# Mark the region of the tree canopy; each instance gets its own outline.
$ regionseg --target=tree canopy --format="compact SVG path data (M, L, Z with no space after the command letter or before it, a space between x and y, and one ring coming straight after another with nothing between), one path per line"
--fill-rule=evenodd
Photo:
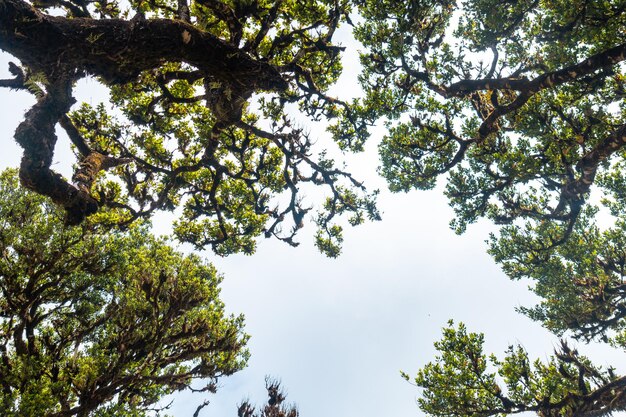
M118 208L121 223L148 216L155 210L173 210L180 205L184 207L174 230L178 237L199 247L212 246L217 253L253 252L257 235L274 236L291 244L311 206L303 202L300 190L309 184L327 188L315 218L319 226L317 245L332 257L338 254L342 228L333 222L338 215L347 214L351 225L379 217L371 194L366 193L363 184L324 155L313 155L311 138L285 111L291 105L312 119L335 117L347 104L324 93L341 73L340 46L333 44L333 32L347 19L352 7L346 0L302 1L175 1L47 1L1 0L0 48L21 61L10 68L15 78L0 81L2 87L30 89L39 99L16 130L15 139L24 150L19 176L23 185L49 197L67 210L67 224L76 224L102 207ZM112 109L83 105L72 112L74 83L85 76L96 76L109 89ZM60 124L74 144L78 162L71 183L50 169L56 138L54 126Z
M442 176L446 181L446 194L457 215L451 225L459 232L482 217L501 225L500 233L490 237L490 252L512 279L530 279L533 291L542 298L536 307L521 307L522 311L556 333L584 340L610 342L613 346L624 350L624 242L625 218L623 169L626 146L625 58L626 54L626 1L525 1L505 2L485 0L458 2L444 0L411 2L358 2L363 19L354 32L368 50L362 56L364 98L355 109L366 121L386 117L389 131L380 144L381 170L392 190L431 189ZM419 406L430 415L488 416L533 411L542 416L606 415L625 408L626 380L609 369L599 369L564 341L549 362L531 362L522 346L512 346L503 360L482 352L483 336L452 325L444 330L444 338L435 345L441 355L419 372L414 382L424 390ZM335 137L347 148L360 150L368 135L347 128L338 130Z
M79 226L64 226L64 212L41 196L18 187L17 172L5 171L0 176L0 292L0 408L4 416L142 416L159 407L158 402L167 394L190 388L202 391L214 391L219 377L229 375L241 369L247 361L246 336L243 332L243 318L226 315L219 294L220 277L212 266L192 255L184 256L172 249L165 240L151 237L145 224L135 224L126 232L112 231L96 222L98 215Z
M452 322L444 330L444 337L434 345L441 355L420 370L414 380L416 385L424 389L418 401L420 408L430 416L491 416L515 414L523 412L533 412L542 417L559 416L602 416L626 410L626 376L618 377L611 367L604 369L597 366L563 341L553 356L546 361L536 360L532 362L522 345L513 345L509 347L503 360L483 352L484 335L475 333L468 333L464 325L454 326ZM404 374L408 381L410 376Z
M389 132L380 145L381 170L393 191L433 188L437 179L445 175L447 196L457 215L451 225L460 232L483 216L502 226L500 236L491 236L490 251L512 279L530 278L536 281L535 291L547 301L530 313L558 331L573 329L581 335L593 336L613 326L621 326L621 287L624 259L622 251L624 224L624 152L626 148L625 99L626 3L622 1L528 1L505 3L481 0L458 3L452 1L359 3L364 22L355 29L356 36L370 51L362 56L364 71L362 78L366 97L357 109L364 118L388 117ZM367 137L340 130L338 138L346 147L359 149ZM598 211L610 219L608 228L595 225ZM592 187L598 198L590 202Z
M384 116L391 120L389 132L380 146L383 173L394 191L432 188L439 177L447 173L446 192L457 214L453 225L459 232L481 217L486 217L500 224L516 224L513 228L504 228L506 235L523 221L546 247L559 245L571 233L582 212L592 185L603 188L606 193L620 195L620 183L609 179L620 176L621 161L626 140L623 63L626 58L625 5L623 1L524 1L505 3L483 0L462 2L444 1L363 3L360 9L364 22L356 28L355 35L369 50L361 57L364 70L362 78L366 96L359 109L365 117L373 119ZM349 131L338 131L346 147L359 149L366 137Z
M275 237L295 246L295 235L312 209L302 193L317 186L327 189L314 217L318 225L317 246L329 255L337 256L342 238L337 216L346 215L351 225L379 217L372 192L325 153L314 155L314 138L298 125L293 113L329 121L334 140L344 152L362 152L369 136L368 128L383 119L388 129L379 146L382 173L392 191L433 188L439 178L446 181L446 193L457 215L451 226L460 233L482 217L503 226L490 240L490 252L512 279L529 279L540 303L520 310L558 334L584 341L602 341L625 349L626 183L624 179L626 139L626 4L625 0L419 1L379 0L227 0L151 0L122 2L103 0L0 0L0 48L20 61L11 65L12 79L0 80L0 86L31 91L38 99L14 134L24 152L19 175L22 184L64 207L66 226L84 224L91 215L109 225L127 226L157 210L181 210L173 231L180 240L224 254L254 251L257 236ZM451 325L436 346L442 355L418 373L415 383L425 389L420 405L427 414L481 416L533 411L543 416L592 416L625 409L626 383L610 369L600 370L564 341L551 360L532 364L523 349L512 346L503 360L482 353L482 336ZM343 23L354 26L354 35L364 48L361 55L363 98L348 101L329 96L328 89L340 76L342 47L332 37ZM77 163L71 182L51 170L57 123L64 129L75 147ZM72 91L77 80L94 75L109 89L111 106L75 105Z

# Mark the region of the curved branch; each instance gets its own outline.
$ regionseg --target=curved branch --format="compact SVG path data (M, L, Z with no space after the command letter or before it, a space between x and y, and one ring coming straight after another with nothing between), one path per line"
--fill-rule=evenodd
M26 113L25 119L17 128L15 134L16 141L24 150L20 168L20 180L24 186L49 197L56 203L62 205L66 210L67 216L66 220L68 224L78 224L87 216L96 212L98 208L97 202L86 192L77 188L70 184L60 175L50 169L56 142L55 126L59 119L65 115L75 101L71 95L71 88L72 80L67 78L51 83L46 94Z

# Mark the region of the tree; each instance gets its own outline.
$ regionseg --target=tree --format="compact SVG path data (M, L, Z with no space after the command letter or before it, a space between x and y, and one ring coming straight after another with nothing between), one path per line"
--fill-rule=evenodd
M623 177L626 137L625 116L626 3L622 0L593 1L530 0L502 2L493 0L356 1L270 1L252 0L177 2L153 0L124 4L109 1L51 0L29 3L23 0L0 0L0 47L21 61L10 68L15 78L0 81L3 87L28 89L39 98L14 135L25 151L20 171L21 183L63 205L69 226L106 207L109 222L125 225L156 210L184 208L174 230L179 238L201 247L210 245L220 254L253 251L256 235L275 236L291 244L310 208L301 201L302 185L326 185L331 193L318 217L317 245L330 255L338 255L342 229L333 222L336 215L348 214L353 225L378 216L372 197L366 195L362 184L324 155L313 159L311 139L287 117L294 104L309 118L337 119L330 129L343 150L361 151L368 136L367 127L385 117L390 128L380 147L382 171L394 191L432 188L439 177L447 178L446 192L457 215L452 225L459 233L483 216L503 226L499 235L492 237L490 251L513 279L531 278L542 303L523 311L559 334L566 333L583 340L605 340L624 348L624 214L626 189ZM427 388L423 408L432 414L504 414L527 410L546 415L595 415L622 409L625 389L622 379L592 366L564 343L549 364L536 363L532 370L523 351L513 347L504 361L490 360L509 390L506 394L485 366L479 336L450 328L439 346L443 356L419 375L416 383ZM367 50L362 56L364 98L348 103L329 96L326 89L340 74L340 48L331 40L338 25L350 21L352 6L362 17L354 32ZM109 89L114 110L84 105L71 112L73 83L87 75L97 76ZM50 170L57 122L65 129L76 149L79 163L71 184ZM611 215L611 224L603 229L594 222L600 209ZM589 201L594 189L606 195L601 207ZM292 229L280 229L288 218Z
M190 4L185 0L111 1L55 0L47 1L3 0L0 4L0 48L21 62L10 66L14 79L0 80L0 86L30 90L39 98L15 132L15 139L24 150L20 171L21 183L65 207L67 224L76 224L103 207L117 208L122 224L158 211L184 206L174 231L178 237L199 247L212 246L217 253L253 252L257 235L274 236L295 246L294 236L311 208L302 201L301 188L324 185L330 192L315 219L320 227L316 244L332 257L338 255L342 227L333 223L337 215L349 214L351 225L378 218L372 195L367 195L363 185L322 153L317 159L312 153L312 140L288 117L287 106L297 106L303 114L314 119L334 117L347 104L324 93L341 72L340 53L343 48L332 43L333 33L352 11L348 0L288 1L243 0L225 1L203 0ZM113 109L83 105L71 113L73 84L85 76L96 76L109 90ZM66 131L76 150L78 164L71 183L49 168L57 139L54 128L58 124Z
M437 178L447 173L447 194L458 215L453 224L459 233L480 217L486 217L502 225L524 220L547 246L554 246L566 239L580 216L592 186L602 187L609 193L620 194L619 184L607 180L614 176L619 177L622 152L626 142L623 63L626 58L626 36L621 29L626 19L626 5L621 1L520 1L500 7L499 1L465 1L459 8L454 1L395 2L358 2L365 21L355 29L356 36L369 50L363 57L365 98L358 109L363 118L372 120L384 116L395 121L381 144L382 172L394 191L432 188ZM367 136L340 128L336 136L344 146L359 149ZM546 222L554 226L550 231L541 229Z
M533 412L542 417L561 416L602 416L626 410L626 377L617 377L612 368L603 369L594 365L563 341L553 357L545 362L538 360L531 363L527 353L521 345L510 346L502 360L493 355L487 356L483 351L484 335L467 332L463 323L456 328L451 321L444 331L444 338L434 345L441 355L420 370L414 380L416 385L423 389L421 397L418 401L420 408L431 416L490 416L514 414L524 412ZM402 374L408 380L410 376Z
M238 417L298 417L299 415L297 408L293 405L285 405L286 395L279 382L266 377L266 388L268 395L268 403L257 412L254 406L251 405L249 401L243 401L238 408Z
M92 217L79 226L64 226L62 209L40 196L19 187L16 172L6 171L0 175L0 250L3 255L0 261L0 408L5 416L145 416L164 395L185 389L214 391L219 377L229 375L241 369L247 361L246 336L242 331L243 317L227 316L219 296L220 277L212 266L204 263L196 255L184 256L172 249L166 240L151 237L146 224L135 223L127 232L113 231L99 222L110 213L103 212Z
M433 188L438 178L446 177L446 192L457 215L451 224L459 233L483 216L502 226L499 235L490 238L490 252L512 279L529 278L542 301L537 306L520 309L559 335L567 334L584 341L604 341L624 350L625 344L625 187L623 176L626 141L625 115L626 5L625 1L528 1L504 2L487 0L399 2L394 0L379 2L357 1L363 21L354 32L368 50L362 57L365 98L351 108L367 123L386 116L390 129L380 146L381 170L393 191ZM626 378L616 376L612 369L600 370L564 342L550 361L531 363L522 347L511 347L503 361L482 352L482 336L450 325L436 346L442 354L418 373L415 383L424 389L419 407L430 415L486 416L532 411L542 416L585 416L610 414L626 407ZM345 148L360 150L368 132L352 130L348 123L339 122L334 135ZM611 219L600 228L596 219L601 211ZM590 198L592 191L602 194L602 208Z

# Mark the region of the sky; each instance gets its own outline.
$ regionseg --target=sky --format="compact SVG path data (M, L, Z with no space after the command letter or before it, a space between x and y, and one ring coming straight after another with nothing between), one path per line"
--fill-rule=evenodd
M559 339L514 310L516 306L530 306L536 301L524 282L511 282L487 254L485 241L496 229L484 221L472 226L460 237L447 226L453 215L443 194L443 183L431 191L391 194L376 173L376 145L385 131L378 127L363 156L347 157L348 168L371 189L380 189L379 206L383 215L382 222L368 223L345 231L343 253L338 259L326 259L313 246L314 225L308 223L298 236L301 246L294 248L274 240L260 240L256 254L251 256L237 255L221 258L209 252L200 253L223 273L222 298L229 313L245 315L251 357L248 368L221 381L219 391L200 415L208 417L235 417L237 405L244 399L260 405L265 401L264 378L269 376L279 379L287 392L289 401L296 403L302 417L398 417L422 415L415 402L420 390L400 377L400 370L413 375L436 356L433 345L449 319L466 323L469 331L485 333L485 351L502 355L509 345L521 343L533 358L547 359ZM0 90L0 167L19 166L20 151L12 136L24 113L34 101L28 93ZM335 91L359 94L355 82L358 69L356 49L345 31L340 34L348 50L345 57L346 70ZM602 365L619 365L624 362L623 354L602 347L577 344L578 349ZM178 393L174 398L169 414L179 417L190 417L205 397ZM77 98L94 104L106 98L96 80L80 82L75 94ZM68 160L74 162L67 140L59 131L60 140L53 168L69 176ZM167 232L171 218L160 215L153 220L157 234ZM312 135L331 148L322 126L310 125ZM0 53L0 78L8 78L8 56Z

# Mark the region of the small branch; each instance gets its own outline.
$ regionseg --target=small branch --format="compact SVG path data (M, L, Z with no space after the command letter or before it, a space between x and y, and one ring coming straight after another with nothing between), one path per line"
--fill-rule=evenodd
M6 79L0 80L0 87L6 87L17 90L21 89L25 89L25 82L26 78L22 70L15 64L13 62L9 62L9 72L16 77L13 79Z
M92 151L90 147L89 147L80 133L69 117L67 115L63 115L59 121L60 126L65 130L69 138L74 145L78 150L82 156L87 157Z

